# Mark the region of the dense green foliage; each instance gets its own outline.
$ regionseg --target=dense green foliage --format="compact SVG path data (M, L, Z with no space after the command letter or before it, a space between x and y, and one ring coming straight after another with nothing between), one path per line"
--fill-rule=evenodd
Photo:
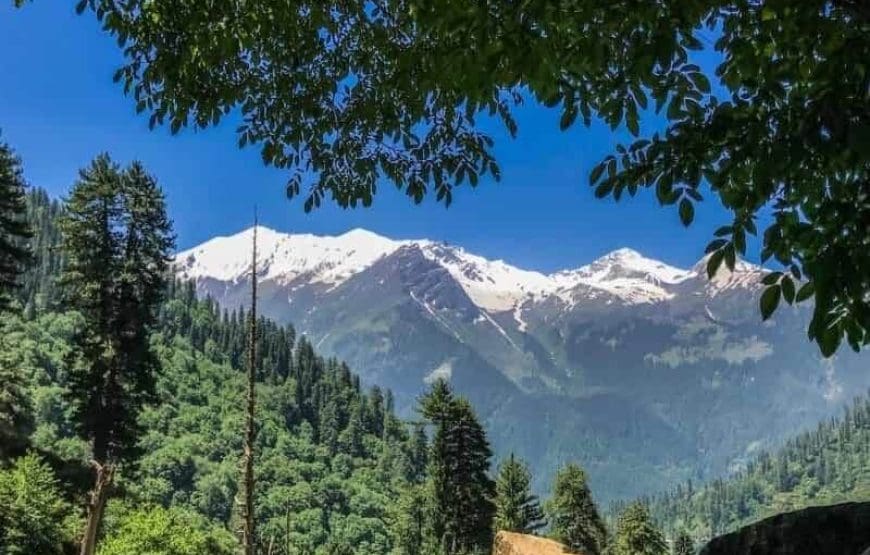
M765 517L811 505L820 505L848 501L867 501L870 497L870 398L863 397L850 406L841 418L822 423L815 429L789 440L783 448L773 453L763 453L732 478L717 480L701 488L694 488L691 483L650 501L651 513L671 538L682 530L687 530L695 540L704 541Z
M409 427L395 417L392 394L377 387L365 392L346 364L318 356L310 343L291 328L260 318L258 328L258 427L256 451L257 518L261 544L276 553L425 553L487 551L491 537L494 485L488 476L490 452L485 434L467 401L454 397L447 387L439 409L428 413L435 428L431 447L422 424ZM224 310L209 299L197 299L193 283L170 280L147 343L155 361L154 403L144 404L135 419L139 434L134 464L121 464L116 481L117 502L109 503L98 553L198 551L226 552L239 523L240 456L242 441L244 367L248 314L244 309ZM70 256L37 258L60 272L39 268L28 273L46 289L35 286L21 290L22 303L39 297L30 312L6 316L3 355L23 380L28 417L33 425L20 432L31 445L57 462L65 496L81 507L89 483L84 462L92 456L92 444L76 434L81 414L71 390L78 369L68 364L79 348L77 338L88 322L82 312L51 310L62 303L63 283L80 262ZM60 212L37 190L28 199L36 228L57 237L54 220ZM52 539L58 546L75 543L77 530L56 530ZM446 492L451 511L437 511L433 491ZM429 477L440 467L444 483ZM66 513L74 517L81 513L66 505ZM33 242L46 243L38 232ZM64 209L61 222L72 218ZM56 491L51 499L62 502Z
M425 435L410 433L393 414L392 396L376 388L367 394L345 364L320 358L304 338L297 341L294 330L262 319L259 336L259 419L257 474L259 522L263 545L273 544L274 553L311 552L354 546L373 552L390 552L393 542L393 525L399 517L392 502L406 484L422 482L425 473L427 441ZM110 503L105 529L106 549L122 549L148 523L173 529L182 523L199 522L189 541L221 542L235 527L242 417L242 368L247 316L244 310L223 311L208 299L197 300L192 284L171 281L148 342L161 370L155 377L156 403L145 406L136 420L142 431L137 464L123 466L117 480L121 504ZM22 290L22 299L44 298L29 318L6 316L3 356L24 382L33 432L27 439L33 446L59 462L66 493L82 504L88 482L76 472L91 455L89 445L76 437L77 415L70 393L71 367L67 364L76 348L75 340L86 321L79 312L55 312L58 272L36 267L28 273L45 286ZM39 229L57 238L54 220L59 213L41 191L29 197L29 213L41 215L34 222L36 244L46 244ZM67 258L37 257L52 268L62 267ZM75 540L68 532L55 538L58 544ZM165 507L170 513L147 507Z
M537 497L531 493L531 474L527 465L511 454L507 460L500 465L496 485L496 510L494 524L496 530L503 530L527 534L532 534L547 524Z
M26 195L26 219L31 227L32 235L29 241L31 250L31 263L26 266L22 281L22 286L19 292L19 303L23 307L28 318L33 318L37 310L56 308L61 299L60 290L57 280L65 260L64 252L62 248L61 232L57 223L62 210L62 203L55 199L50 198L45 190L35 187Z
M6 334L5 320L0 325L0 370L0 459L7 458L23 454L26 449L33 424L31 400L26 390L27 383L23 374L17 365L18 361L10 354L12 346Z
M639 501L628 505L618 517L614 536L609 551L609 555L667 555L667 546L664 536L655 526L650 516L647 506Z
M64 542L77 532L78 525L76 511L68 501L62 497L60 486L51 468L35 454L28 454L15 460L13 465L7 469L0 468L0 552L5 555L60 554L64 552Z
M21 285L20 278L30 257L30 250L26 240L31 236L31 231L25 216L26 200L25 202L26 186L20 161L12 149L7 144L0 142L0 309L8 308L14 291Z
M26 188L19 159L7 144L0 142L0 313L8 309L21 284L20 278L30 257L30 252L26 241L31 235L29 227L24 217L26 203L25 196ZM21 377L10 360L0 351L0 458L22 453L30 424L28 414L28 401L24 393Z
M552 537L576 552L597 555L603 553L607 545L607 530L594 502L587 481L586 473L577 464L569 464L558 472L554 484L552 497L546 505L546 512L550 522Z
M205 520L201 515L177 508L166 509L157 506L130 510L121 508L116 518L117 523L112 533L104 539L98 551L99 555L126 555L135 554L186 555L198 554L229 555L235 554L235 539L229 532Z
M341 205L371 204L379 176L385 176L418 202L433 188L438 200L450 204L453 188L468 180L473 187L487 171L498 178L492 139L481 130L485 114L500 119L512 136L517 131L512 111L526 96L561 110L560 129L569 129L578 119L588 126L594 117L639 136L642 113L667 107L665 128L616 151L590 172L597 197L635 195L639 189L654 189L659 203L676 206L686 226L694 219L695 204L709 191L733 216L709 245L711 272L746 252L746 234L756 235L759 213L771 207L774 219L762 235L762 259L773 257L790 271L773 276L760 305L766 318L783 298L788 304L815 296L815 310L808 335L829 356L845 338L855 350L870 342L870 253L866 241L870 202L870 117L865 54L870 48L870 9L857 0L813 0L806 2L735 0L674 0L658 3L567 1L484 2L396 0L318 3L294 10L283 1L260 1L255 11L239 0L219 4L191 4L181 11L170 1L78 0L78 10L91 9L124 50L125 63L115 76L134 97L138 110L150 111L152 125L168 121L174 133L187 124L205 128L237 109L242 113L238 144L260 144L264 162L292 170L286 191L293 197L311 177L305 209L313 208L329 195ZM714 75L703 72L694 53L705 49L719 60Z
M528 468L513 458L504 461L496 483L489 477L491 453L486 436L470 404L438 380L421 400L421 412L428 422L410 425L395 416L391 392L375 387L366 391L344 363L318 356L313 346L291 328L260 317L258 343L257 519L261 545L275 553L370 553L421 554L486 553L494 530L513 520L533 532L542 519L535 498L529 494ZM198 299L193 283L169 280L147 343L160 370L153 378L156 403L144 405L137 417L139 457L118 469L116 500L108 505L98 554L135 553L233 552L240 515L237 499L240 483L247 311L221 308L208 298ZM0 539L6 551L62 553L77 541L89 478L86 462L92 455L91 445L77 435L77 413L70 391L77 334L88 324L82 312L60 310L57 281L69 258L61 254L43 256L36 250L37 267L31 268L18 297L32 309L4 315L1 360L19 379L20 414L26 425L15 428L15 436L39 455L0 458ZM845 415L795 439L776 455L763 455L732 480L715 482L697 491L688 486L657 499L634 505L622 512L611 541L588 488L585 471L570 464L559 473L547 509L553 535L574 549L591 553L663 553L663 537L651 523L661 524L670 539L686 529L697 541L776 511L811 504L870 496L870 399L861 399ZM34 231L33 245L49 246L58 235L53 222L61 210L38 190L27 198Z
M429 477L432 499L433 534L437 542L448 555L456 554L486 552L490 547L493 535L492 525L496 507L493 501L496 491L495 484L488 475L492 453L485 434L469 402L465 398L455 396L445 379L437 379L430 390L421 400L422 414L435 425L429 464Z
M106 155L101 155L79 174L59 221L66 260L60 278L64 307L78 312L84 319L73 337L73 347L68 358L68 393L78 434L89 442L95 479L87 504L87 521L81 542L83 555L94 555L106 503L112 492L117 463L134 459L138 449L139 423L138 416L143 405L155 399L154 375L161 367L151 348L150 336L165 288L169 258L174 241L162 191L138 161L123 170Z
M120 460L135 451L137 436L137 415L142 405L153 398L153 374L160 368L149 347L149 337L163 293L170 253L174 243L161 189L140 164L135 163L123 171L103 154L81 172L59 221L66 260L61 278L65 309L78 311L85 318L74 339L75 348L69 360L69 393L80 434L92 443L93 458L101 464Z

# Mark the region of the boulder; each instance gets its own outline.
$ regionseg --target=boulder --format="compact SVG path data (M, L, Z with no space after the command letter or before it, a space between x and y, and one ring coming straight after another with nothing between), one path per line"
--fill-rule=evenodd
M563 555L570 553L565 546L555 541L535 536L503 531L500 531L496 536L493 546L493 555Z
M861 555L870 548L870 502L864 503L848 503L830 506L812 507L793 512L779 514L747 526L732 533L715 538L701 551L701 555L731 555L735 554L758 555Z

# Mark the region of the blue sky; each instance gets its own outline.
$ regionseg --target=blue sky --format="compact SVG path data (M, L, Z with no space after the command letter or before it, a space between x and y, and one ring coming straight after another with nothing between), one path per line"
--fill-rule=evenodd
M110 78L122 59L114 41L102 32L91 14L75 16L72 2L40 0L16 11L8 2L0 3L0 125L3 140L11 144L23 159L28 181L63 196L74 181L78 170L99 153L107 150L117 161L141 160L166 190L180 248L186 248L215 235L230 234L250 225L253 206L257 204L263 224L285 231L335 234L359 226L396 238L431 238L457 244L490 258L501 258L519 266L547 271L577 266L624 245L676 265L687 266L698 260L714 229L727 221L727 214L712 198L699 205L694 226L684 230L674 210L657 206L652 193L619 202L595 199L586 181L589 169L628 134L623 129L612 132L602 124L559 132L557 111L529 104L518 111L519 137L513 141L501 129L494 136L503 178L498 184L486 179L475 189L458 189L449 210L430 199L418 207L385 182L371 209L342 210L331 205L306 215L299 201L289 202L284 195L285 173L262 166L257 149L238 150L232 122L202 132L184 131L173 137L165 127L149 131L146 115L135 115L134 104ZM657 120L646 120L641 132L656 128Z

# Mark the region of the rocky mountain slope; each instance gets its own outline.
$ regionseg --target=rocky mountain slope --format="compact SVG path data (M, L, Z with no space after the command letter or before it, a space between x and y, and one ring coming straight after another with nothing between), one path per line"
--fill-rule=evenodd
M551 274L520 269L502 261L491 261L455 246L428 240L392 240L359 228L334 237L282 233L259 227L261 311L267 316L293 324L321 350L347 360L366 380L395 390L400 411L408 411L427 382L445 376L477 405L499 454L513 451L530 461L536 473L536 487L544 490L558 464L577 458L588 468L598 496L604 500L654 491L688 477L700 478L734 468L759 449L837 412L845 400L870 385L870 359L844 352L831 361L822 360L804 335L805 311L782 308L771 322L761 323L756 307L762 269L745 262L708 280L702 262L683 270L623 248L585 265ZM177 274L196 281L198 290L230 308L246 304L252 229L227 237L219 237L176 255Z

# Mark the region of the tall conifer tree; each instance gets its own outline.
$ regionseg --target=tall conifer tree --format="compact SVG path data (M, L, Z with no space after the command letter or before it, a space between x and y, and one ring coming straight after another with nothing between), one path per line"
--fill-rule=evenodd
M606 545L607 533L605 525L598 512L589 489L585 472L577 464L570 464L558 472L555 480L553 496L547 506L547 512L552 528L552 534L554 538L576 552L592 555L598 555L604 552Z
M27 241L31 236L31 231L26 220L26 186L19 158L7 144L0 142L0 310L8 308L15 291L20 285L19 279L30 257Z
M0 143L0 312L7 310L20 284L19 279L30 256L26 242L30 235L30 230L25 219L25 193L26 187L19 160L10 147L4 143ZM0 359L0 458L19 454L27 444L26 438L31 425L30 404L24 388L24 377L6 354L5 344Z
M96 477L88 505L86 527L82 540L81 555L93 555L96 545L96 538L117 465L135 457L138 432L137 417L140 408L154 394L154 374L159 364L150 349L149 337L164 290L170 252L174 242L162 192L140 164L134 164L124 172L105 155L100 155L80 176L72 191L63 217L60 222L67 261L61 281L67 306L84 315L84 324L75 337L69 373L69 392L80 434L90 442Z
M614 555L667 555L667 546L663 534L654 526L646 505L639 502L633 502L618 516L617 527L612 551Z
M489 549L492 539L492 527L495 508L493 501L495 494L495 485L488 475L492 453L484 431L468 401L462 398L456 398L446 381L438 379L421 401L422 414L436 426L430 457L430 481L433 504L433 533L445 552L449 554L463 553Z
M531 474L527 465L518 460L512 452L508 459L501 465L496 483L496 502L495 529L528 534L534 533L547 524L537 497L531 493Z

